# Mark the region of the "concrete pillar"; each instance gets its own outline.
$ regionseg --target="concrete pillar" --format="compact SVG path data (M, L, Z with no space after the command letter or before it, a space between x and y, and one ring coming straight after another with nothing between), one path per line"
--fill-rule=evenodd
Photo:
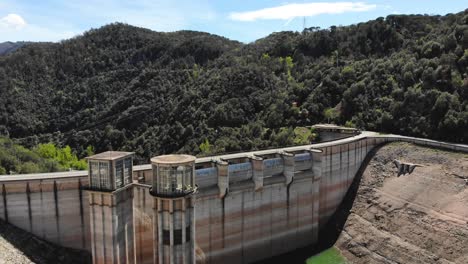
M280 154L283 160L284 169L283 173L285 177L285 184L288 185L293 181L295 169L295 163L294 154L286 152L285 152L280 153Z
M251 158L250 156L250 161L252 164L253 174L253 178L252 176L255 186L255 191L258 191L263 189L263 182L264 174L263 176L264 171L263 164L263 157L253 156Z
M320 185L322 174L322 168L323 164L322 160L323 156L322 154L322 150L318 149L311 149L309 151L311 155L312 168L313 176L313 196L314 198L312 202L313 212L312 219L313 223L312 242L314 243L318 242L318 238L319 230L320 226L319 225L320 211L319 213L320 205Z
M229 179L228 168L228 164L226 161L222 161L218 160L217 162L216 160L216 165L218 173L218 180L219 196L220 198L224 198L227 194L229 190Z
M322 176L322 159L323 155L322 154L322 150L318 149L310 149L309 151L311 155L312 168L314 180L320 180L320 179Z
M133 190L130 186L129 188L122 188L113 192L108 192L90 191L89 194L90 209L92 213L90 217L93 259L93 264L102 263L134 263L134 245L133 236L128 236L126 230L133 230Z

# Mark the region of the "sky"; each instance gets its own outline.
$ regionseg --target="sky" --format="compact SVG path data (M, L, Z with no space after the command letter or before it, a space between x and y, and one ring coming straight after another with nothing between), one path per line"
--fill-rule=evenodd
M305 19L306 27L318 26L324 29L334 25L350 25L393 14L439 14L456 13L468 8L468 0L382 0L354 1L350 0L326 1L302 0L291 1L275 0L112 0L0 0L0 42L9 41L58 41L77 36L92 28L97 28L113 22L121 22L158 31L194 30L208 32L246 43L251 42L277 31L302 31Z

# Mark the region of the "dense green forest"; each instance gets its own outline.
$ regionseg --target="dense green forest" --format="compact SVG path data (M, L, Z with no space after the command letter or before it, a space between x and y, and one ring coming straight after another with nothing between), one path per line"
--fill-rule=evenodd
M58 43L35 43L26 45L14 52L0 57L0 134L32 148L40 143L53 142L59 146L70 145L79 157L85 156L87 146L93 146L97 153L108 149L135 151L139 163L157 154L182 152L194 154L228 152L298 144L295 127L328 121L369 130L468 143L468 9L461 13L442 16L416 15L394 15L355 25L322 29L313 27L300 32L278 32L249 44L244 44L206 33L187 31L162 33L118 23L91 30L80 36Z

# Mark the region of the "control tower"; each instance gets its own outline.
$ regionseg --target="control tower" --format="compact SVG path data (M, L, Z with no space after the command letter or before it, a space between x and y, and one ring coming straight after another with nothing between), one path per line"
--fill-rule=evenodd
M150 193L154 197L153 216L155 220L154 236L156 249L155 248L154 263L182 264L195 263L195 226L194 193L196 192L195 181L195 157L188 155L165 155L152 158L151 160L153 176L152 181L152 186Z
M91 248L94 264L107 263L134 263L133 222L133 191L131 187L133 166L133 152L108 151L87 157L89 170L88 174L89 186L88 191L89 195L90 213Z

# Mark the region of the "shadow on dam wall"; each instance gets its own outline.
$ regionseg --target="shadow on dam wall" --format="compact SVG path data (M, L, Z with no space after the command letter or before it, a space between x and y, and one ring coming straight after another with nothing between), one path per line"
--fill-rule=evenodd
M363 174L369 163L375 155L382 147L384 145L379 145L370 150L368 154L367 154L354 178L354 179L343 200L335 212L330 218L326 225L320 228L317 244L297 249L293 251L257 262L255 264L280 263L304 264L308 258L334 246L340 235L349 216L356 197Z

